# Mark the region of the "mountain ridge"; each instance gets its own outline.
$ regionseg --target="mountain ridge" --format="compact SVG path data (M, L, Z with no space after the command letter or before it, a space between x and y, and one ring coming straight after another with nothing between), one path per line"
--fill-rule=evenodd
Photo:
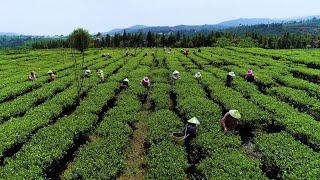
M265 24L274 24L287 23L297 21L301 21L308 20L314 18L320 18L320 15L317 15L313 16L298 17L282 19L260 18L241 18L230 20L215 24L195 25L187 25L165 26L153 26L137 25L126 28L119 28L106 32L102 33L105 35L110 34L108 35L113 35L119 33L121 34L125 31L129 33L134 33L141 32L146 33L150 31L156 33L171 33L180 31L194 33L202 31L214 31L221 30L238 27L243 26L251 26Z

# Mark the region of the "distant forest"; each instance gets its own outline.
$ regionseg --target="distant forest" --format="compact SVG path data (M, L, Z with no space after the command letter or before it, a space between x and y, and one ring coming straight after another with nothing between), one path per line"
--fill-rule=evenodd
M108 35L104 36L100 34L94 36L91 46L96 48L107 47L181 47L185 48L202 47L225 47L229 46L248 47L259 47L269 49L281 49L304 48L320 48L320 35L315 35L303 34L285 33L282 35L277 35L271 36L248 32L243 35L236 35L235 33L221 32L213 32L209 34L200 33L190 36L182 34L180 32L167 35L163 34L157 34L150 32L146 34L140 33L135 33L133 34L124 32L123 34L117 34L113 36ZM68 44L67 40L57 39L49 39L47 40L36 41L28 44L27 46L36 49L67 48Z
M320 48L320 19L314 19L316 18L305 21L285 23L281 24L257 25L251 26L242 26L216 31L206 31L194 33L183 31L164 33L155 33L150 31L146 33L142 32L134 33L127 33L125 30L122 34L108 35L103 35L101 32L93 36L92 40L91 47L101 48L102 47L181 47L185 48L200 47L212 47L216 46L221 47L231 46L246 47L259 47L269 49L311 48ZM17 47L24 48L44 49L59 48L65 48L69 47L69 43L67 41L67 37L59 38L34 38L26 36L0 36L0 47L11 48Z

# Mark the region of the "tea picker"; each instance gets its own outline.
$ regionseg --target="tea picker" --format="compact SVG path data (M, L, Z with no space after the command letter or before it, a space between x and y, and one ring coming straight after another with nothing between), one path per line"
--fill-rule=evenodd
M100 68L98 71L97 69L97 74L101 81L102 82L106 79L104 77L104 73Z
M249 82L253 82L255 79L255 77L252 69L249 69L246 74L245 79Z
M235 129L238 126L239 120L241 117L241 115L239 111L237 110L230 110L230 111L226 113L222 119L220 121L221 127L224 132L230 131Z
M199 121L195 116L187 121L187 123L183 129L182 132L177 133L173 133L172 136L177 142L183 142L184 140L184 146L185 144L186 148L190 148L190 144L191 140L195 138L197 130L196 131L197 125L200 125L200 123Z
M180 80L180 75L179 71L175 70L173 73L173 75L171 79L171 82L174 82L178 80L179 78Z
M121 90L126 89L129 87L129 79L127 78L123 80L122 81L120 84L120 89L123 89Z
M201 72L197 72L194 76L196 79L200 79L202 75L201 76Z
M53 81L56 80L56 74L51 70L50 69L47 73L49 76L49 81Z
M148 77L144 77L143 80L141 80L140 84L145 87L148 88L151 86L151 83L149 78Z
M35 71L31 71L28 77L29 82L30 81L33 81L37 79Z
M84 72L84 77L89 78L91 75L91 70L86 67L85 69L86 69Z
M235 77L236 76L234 72L230 72L227 74L226 81L226 86L231 87L232 81L233 81L233 77Z

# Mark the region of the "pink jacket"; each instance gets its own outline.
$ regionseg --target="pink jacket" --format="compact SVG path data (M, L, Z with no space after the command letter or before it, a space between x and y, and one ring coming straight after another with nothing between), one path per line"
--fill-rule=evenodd
M143 79L141 82L142 85L144 86L148 86L148 88L151 84L150 80L148 79Z
M249 69L251 70L248 70L247 74L246 72L246 77L250 77L254 76L253 70Z

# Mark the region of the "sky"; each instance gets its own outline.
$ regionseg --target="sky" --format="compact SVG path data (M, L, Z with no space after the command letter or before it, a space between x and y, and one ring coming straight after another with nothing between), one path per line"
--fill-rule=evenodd
M140 24L153 26L166 25L172 26L181 24L190 25L213 24L228 20L239 18L281 18L296 17L314 15L320 15L320 0L0 0L0 32L13 32L21 34L34 35L68 35L74 28L81 27L87 29L92 33L101 32L106 32L114 28L122 28Z

